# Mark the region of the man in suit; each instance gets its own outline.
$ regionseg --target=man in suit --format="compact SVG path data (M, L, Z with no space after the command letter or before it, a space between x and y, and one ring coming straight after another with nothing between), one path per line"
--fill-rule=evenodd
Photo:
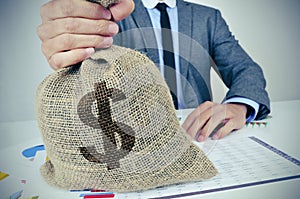
M180 108L195 108L182 125L189 135L199 141L203 141L213 133L214 129L222 124L214 135L212 139L220 139L236 129L240 129L246 123L255 118L262 119L270 112L269 99L265 87L265 80L261 69L246 53L234 38L219 11L215 9L178 0L164 0L168 6L167 10L170 18L173 33L176 69L180 77L178 100ZM153 0L134 0L134 5L131 0L121 0L107 10L96 4L75 0L53 0L46 4L41 9L42 24L38 27L38 34L42 41L42 49L51 67L55 69L72 65L85 59L93 53L95 48L108 48L113 42L112 37L121 31L114 39L115 44L139 50L145 54L162 68L162 52L160 48L162 40L158 33L161 29L157 23L157 17L161 15L155 6L163 1ZM221 77L229 90L222 104L213 103L210 94L210 70L212 66L216 67ZM117 25L112 20L117 21Z

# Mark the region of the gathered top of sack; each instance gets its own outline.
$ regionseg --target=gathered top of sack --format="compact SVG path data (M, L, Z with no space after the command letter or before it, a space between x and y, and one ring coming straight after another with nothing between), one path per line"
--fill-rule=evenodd
M118 0L87 0L87 1L100 4L101 5L106 8L107 8L116 3L120 1Z

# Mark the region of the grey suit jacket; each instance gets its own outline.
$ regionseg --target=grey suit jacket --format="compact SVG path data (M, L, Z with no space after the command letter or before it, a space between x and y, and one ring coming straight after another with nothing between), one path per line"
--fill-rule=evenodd
M179 31L178 35L179 41L179 47L180 67L182 86L184 93L184 100L187 107L192 108L196 107L204 101L211 100L210 71L213 66L216 69L223 81L229 89L225 99L236 97L244 97L257 102L260 106L256 119L263 119L270 111L269 98L265 89L266 83L263 73L260 67L251 59L234 38L220 12L216 9L183 1L184 0L177 0ZM135 0L135 9L132 14L125 19L119 22L120 33L114 38L114 44L138 50L144 53L155 63L159 64L158 52L155 37L150 18L147 11L140 0Z

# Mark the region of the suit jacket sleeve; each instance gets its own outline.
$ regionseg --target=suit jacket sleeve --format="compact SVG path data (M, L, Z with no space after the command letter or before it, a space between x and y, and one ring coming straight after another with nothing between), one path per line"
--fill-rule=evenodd
M220 12L216 9L215 24L215 28L212 32L212 37L211 44L212 48L210 53L215 65L223 80L223 81L229 89L225 99L228 99L234 97L244 97L256 101L260 105L258 113L255 119L261 119L270 113L270 103L268 95L266 91L266 82L261 67L251 59L249 55L245 52L231 33L225 21L222 17Z

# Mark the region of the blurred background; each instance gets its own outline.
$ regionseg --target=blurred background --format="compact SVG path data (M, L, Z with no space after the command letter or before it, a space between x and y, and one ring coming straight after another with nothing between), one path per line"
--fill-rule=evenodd
M230 29L243 47L248 53L263 69L267 82L267 89L270 95L271 101L300 100L299 76L300 74L299 60L300 56L300 16L299 12L300 8L300 0L243 0L188 0L192 2L214 7L220 10L223 16L229 25ZM0 38L1 42L0 49L0 122L22 121L35 119L34 106L35 92L38 85L47 75L53 72L42 53L40 47L41 43L36 33L36 28L41 22L39 13L40 7L48 0L2 0L0 4ZM213 76L212 80L215 101L220 101L223 97L225 89L216 76Z

